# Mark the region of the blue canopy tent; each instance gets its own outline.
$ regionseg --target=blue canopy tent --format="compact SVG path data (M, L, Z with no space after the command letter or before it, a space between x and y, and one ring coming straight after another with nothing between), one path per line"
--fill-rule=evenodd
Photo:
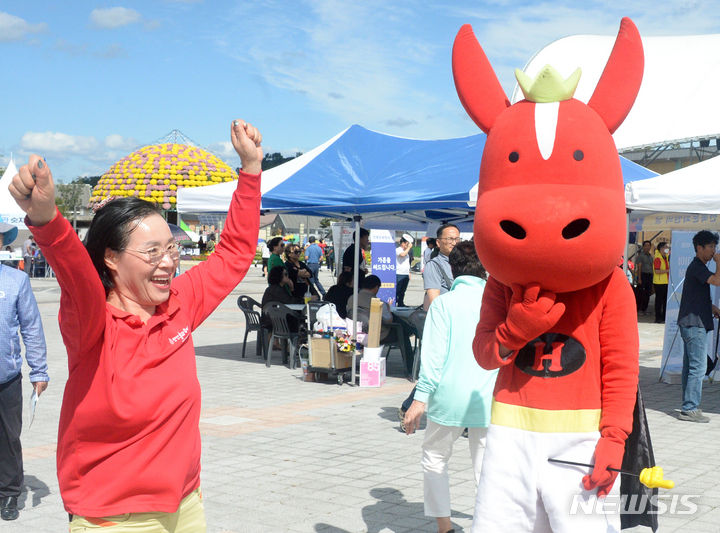
M352 218L355 222L355 235L359 232L361 218L365 227L374 228L426 231L430 225L453 222L466 232L471 230L474 213L479 169L486 138L483 133L461 138L434 140L421 140L398 137L375 132L355 124L318 147L284 164L264 172L262 180L262 212L281 212L338 218ZM178 190L177 208L179 213L227 212L231 196L236 186L234 181L216 185ZM656 176L654 172L621 157L624 183ZM358 315L356 307L358 282L356 268L353 317ZM355 265L359 260L359 247L355 247Z
M430 224L445 222L472 223L479 169L486 138L483 133L461 138L433 140L421 140L398 137L372 131L354 124L322 145L295 159L264 172L262 190L262 211L267 212L280 212L340 218L362 217L366 226L386 229L423 230ZM228 182L216 185L179 190L177 208L180 213L227 212L235 182ZM655 176L654 172L621 157L621 164L625 183Z

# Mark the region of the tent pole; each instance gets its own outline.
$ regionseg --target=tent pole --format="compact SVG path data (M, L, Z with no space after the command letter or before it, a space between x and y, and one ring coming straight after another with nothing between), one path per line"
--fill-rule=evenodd
M355 224L354 231L354 241L355 245L354 250L353 287L353 304L352 308L353 324L353 341L357 346L357 320L358 302L359 280L360 241L360 225L361 215L354 215L353 218ZM354 350L352 359L351 380L352 385L355 385L356 369L355 352Z

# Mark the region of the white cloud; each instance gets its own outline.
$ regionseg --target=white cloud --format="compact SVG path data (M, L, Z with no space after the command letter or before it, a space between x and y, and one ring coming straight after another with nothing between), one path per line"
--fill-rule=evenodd
M66 53L72 56L81 56L87 53L88 49L87 44L77 44L66 40L60 37L55 43L54 48L59 51Z
M131 151L138 147L140 143L133 138L124 137L118 134L111 134L106 137L104 141L104 145L108 148L112 150L122 150Z
M140 13L133 9L122 7L112 7L110 8L102 8L94 9L90 15L90 20L93 26L97 28L108 29L113 29L142 21Z
M221 141L219 142L212 143L206 147L210 152L216 155L226 162L230 160L234 157L237 158L237 155L230 141Z
M321 0L306 1L288 11L279 0L260 3L244 4L226 20L244 20L248 22L240 42L214 40L217 46L258 74L263 83L304 95L316 109L339 117L347 124L360 121L370 128L406 136L410 130L435 137L445 137L457 132L457 119L449 115L455 105L436 92L436 83L431 89L424 81L432 65L449 55L448 49L406 31L420 16L411 4L370 0L355 3ZM275 22L271 25L259 23L269 18ZM446 72L440 73L449 75L450 63L448 57ZM432 110L434 116L428 117L427 110Z
M510 0L486 0L482 2L457 2L439 0L418 11L411 0L347 2L340 0L303 0L293 3L291 8L281 0L265 0L261 2L238 2L236 10L225 17L228 27L208 36L223 52L237 60L248 77L261 79L260 84L292 92L305 98L315 110L341 119L347 125L358 121L369 128L404 136L423 138L440 138L477 132L468 120L457 99L452 81L450 52L455 33L463 23L471 23L505 90L509 95L515 85L514 68L521 68L540 48L555 40L574 33L616 34L622 16L628 15L635 21L643 35L715 32L720 24L720 10L709 10L701 0L669 0L659 3L649 0L626 0L621 3L609 3L604 0L543 0L517 3ZM234 39L227 38L236 19L245 21L243 33ZM439 20L436 28L431 22L435 16ZM435 36L427 37L427 30L435 32Z
M696 0L668 0L660 3L649 0L626 0L615 5L599 0L589 0L579 3L574 0L554 0L529 4L516 11L504 0L498 0L494 9L485 5L481 7L448 7L451 13L464 23L472 24L478 40L487 54L507 94L510 94L515 84L513 68L523 68L528 60L545 46L556 40L570 35L583 34L616 36L622 16L628 16L634 21L643 37L662 35L689 35L707 33L716 33L720 22L720 10L709 10Z
M0 40L5 42L22 40L26 35L43 32L48 28L46 23L31 24L21 18L4 12L0 12Z
M96 53L97 56L106 59L114 59L120 57L124 57L128 55L127 51L121 45L117 43L113 43L101 50Z
M94 137L75 136L64 133L47 131L49 132L28 132L24 134L21 140L21 146L24 150L41 154L76 155L87 155L91 154L98 149L99 143Z

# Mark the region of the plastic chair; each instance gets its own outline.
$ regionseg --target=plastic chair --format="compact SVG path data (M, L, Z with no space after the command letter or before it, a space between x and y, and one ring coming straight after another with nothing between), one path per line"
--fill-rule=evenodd
M270 318L272 325L271 335L267 346L266 359L266 366L270 367L271 356L275 339L285 340L286 344L282 355L287 354L287 343L292 349L289 356L291 369L296 368L296 360L298 353L300 334L298 331L292 331L289 326L287 318L290 316L298 317L298 313L292 310L282 303L276 302L268 302L263 309L263 314Z
M261 319L261 315L262 307L255 299L245 295L238 297L237 304L245 316L246 328L243 343L242 358L245 358L246 346L247 339L249 332L253 331L257 332L256 339L256 355L260 355L262 350L263 356L267 357L265 341L265 329L262 324Z
M402 325L396 322L394 322L390 327L390 340L381 341L387 349L384 356L388 359L391 348L397 348L400 350L403 363L403 368L407 377L410 377L411 372L407 371L407 361L409 356L406 352L406 348L404 340L404 333Z
M423 331L427 313L421 305L407 318L414 331L415 337L413 369L411 377L413 381L417 380L419 372L420 363Z

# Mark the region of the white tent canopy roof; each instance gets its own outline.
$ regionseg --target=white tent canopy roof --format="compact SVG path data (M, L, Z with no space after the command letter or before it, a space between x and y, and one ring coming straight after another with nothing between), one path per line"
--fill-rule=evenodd
M720 48L720 34L642 38L645 55L645 67L642 85L635 103L629 115L613 136L618 149L623 150L698 138L720 136L720 105L713 104L720 81L720 55L714 52ZM575 35L558 40L546 46L533 57L523 70L533 78L548 63L566 78L578 67L582 67L582 75L574 97L584 102L589 100L602 73L615 41L615 36ZM512 103L525 98L517 85L512 96Z
M25 214L20 208L10 194L8 188L12 179L18 172L17 168L11 159L4 173L0 179L0 221L17 227L21 230L27 229L24 223Z
M625 190L627 208L636 211L679 213L720 214L720 196L717 192L720 185L720 155L702 162L656 177L628 183Z

